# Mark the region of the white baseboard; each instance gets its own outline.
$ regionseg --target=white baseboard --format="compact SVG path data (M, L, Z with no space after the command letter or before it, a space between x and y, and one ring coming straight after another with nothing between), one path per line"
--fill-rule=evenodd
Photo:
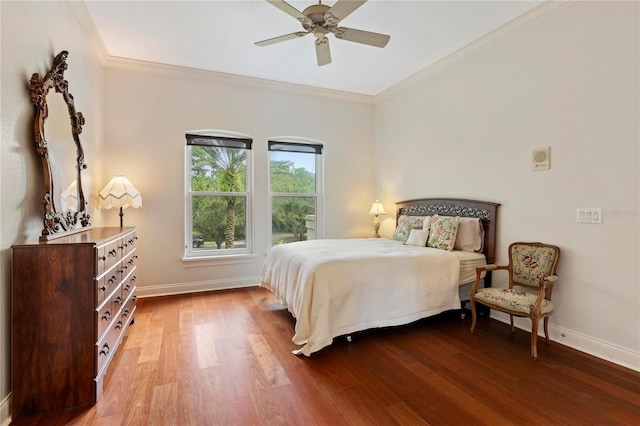
M616 345L575 331L556 326L550 323L549 326L549 334L550 340L572 348L604 360L640 372L640 353ZM522 318L515 318L514 323L516 327L526 331L530 331L530 321ZM491 311L491 317L497 320L509 324L509 315L495 311ZM539 336L544 336L544 330L540 327L539 332Z
M223 290L236 288L253 287L258 286L260 279L256 275L255 277L249 277L229 279L212 280L171 284L144 286L137 286L136 295L140 298L162 296L201 292L217 290Z
M5 399L0 402L0 426L8 426L11 422L11 392L5 398Z

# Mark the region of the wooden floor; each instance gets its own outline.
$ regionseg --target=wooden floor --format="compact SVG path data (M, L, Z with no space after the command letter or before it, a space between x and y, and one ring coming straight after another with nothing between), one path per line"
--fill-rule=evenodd
M443 315L406 326L358 333L350 344L343 338L309 358L292 355L293 318L266 290L254 288L139 300L136 319L109 370L102 399L96 406L19 421L12 425L442 425L485 424L598 425L640 425L640 374L580 353L556 343L540 344L538 362L530 359L529 335L521 330L512 335L506 325L481 317L475 335L469 333L470 318L462 320L456 315Z

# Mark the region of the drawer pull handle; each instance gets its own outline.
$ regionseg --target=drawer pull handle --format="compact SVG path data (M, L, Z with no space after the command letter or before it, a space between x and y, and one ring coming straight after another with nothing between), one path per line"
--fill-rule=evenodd
M106 256L102 256L98 258L98 259L102 261L106 261Z
M110 284L113 285L117 282L117 278L114 274L114 276L111 276L108 281L109 281Z
M122 329L122 325L123 325L122 321L118 321L118 322L115 327L116 329L120 330Z
M110 350L109 345L106 343L105 343L99 353L101 355L108 355L108 354Z
M109 310L108 310L102 315L101 319L108 321L110 321L111 317L111 314Z
M117 297L113 300L114 305L115 304L116 305L120 305L122 301L121 297L119 296Z
M137 276L134 275L131 279L132 282L136 282L137 280Z
M105 290L106 292L107 287L104 285L103 285L99 287L99 290L104 292Z
M130 312L128 311L130 310L126 309L123 312L122 316L126 318L128 317Z
M129 292L131 288L129 284L128 284L124 287L124 291L126 292Z
M117 255L117 250L115 249L113 249L108 252L108 255L112 257L116 257Z

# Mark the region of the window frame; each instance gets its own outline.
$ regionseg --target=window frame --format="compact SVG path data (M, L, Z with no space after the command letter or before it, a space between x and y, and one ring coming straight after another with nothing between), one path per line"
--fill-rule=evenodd
M315 213L316 239L320 239L324 238L324 191L323 174L324 162L323 154L324 146L321 142L310 139L298 137L275 137L268 139L268 214L268 223L269 227L268 240L268 247L267 251L273 247L273 214L272 210L274 197L296 197L305 198L314 197L316 202ZM314 193L290 193L272 192L271 187L271 153L281 151L307 153L311 155L313 150L315 162L315 178L316 184ZM279 144L287 146L291 149L274 150L270 148L275 144ZM299 147L302 150L294 150Z
M186 132L185 137L187 141L185 148L185 199L184 261L196 261L206 259L214 260L219 259L226 261L235 257L243 258L254 254L253 221L253 157L252 146L253 138L248 135L224 130L210 129L206 130L196 130ZM245 230L246 236L245 247L226 249L211 249L193 248L192 238L193 230L193 202L194 196L236 196L245 198ZM192 174L192 146L211 146L223 148L229 148L244 149L246 153L245 166L246 171L244 192L193 191L191 185Z

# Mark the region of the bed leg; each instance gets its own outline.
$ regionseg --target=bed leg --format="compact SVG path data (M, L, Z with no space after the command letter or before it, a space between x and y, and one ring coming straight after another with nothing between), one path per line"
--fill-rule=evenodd
M350 335L346 335L346 338L347 342L351 343L353 340L352 336Z
M465 310L465 306L470 302L468 301L461 301L461 306L458 314L460 319L463 320L466 318Z

